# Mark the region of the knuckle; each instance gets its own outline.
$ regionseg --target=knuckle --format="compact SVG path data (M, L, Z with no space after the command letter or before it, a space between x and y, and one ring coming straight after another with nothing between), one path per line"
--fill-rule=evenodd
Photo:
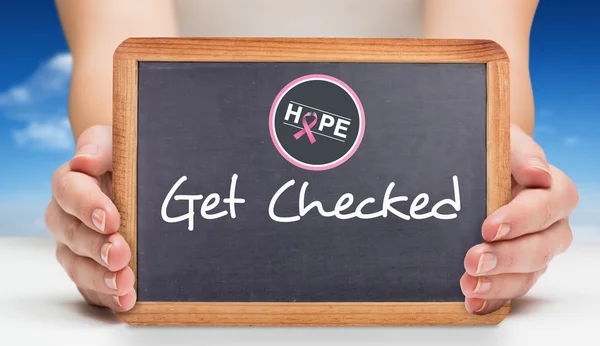
M541 229L543 229L551 225L553 220L553 216L555 213L555 207L551 200L546 200L543 202L542 209L542 222Z
M538 277L536 273L528 273L526 278L525 283L518 295L518 297L520 297L526 295L531 289L534 285Z
M515 260L515 253L511 251L506 254L504 258L504 265L505 269L509 270L514 266Z
M51 179L51 183L53 187L57 187L56 186L59 180L62 176L64 174L61 168L59 168L54 171L54 172Z
M98 245L98 241L97 237L93 236L91 236L88 242L89 249L95 249Z
M556 167L552 166L553 170L553 175L556 180L561 182L561 198L566 199L568 206L571 210L575 208L579 202L580 195L577 187L573 180L568 177L565 173Z
M491 291L490 292L492 298L501 297L506 290L507 284L507 280L494 280Z
M86 290L81 288L77 288L83 297L86 302L87 303L92 306L100 307L102 306L98 297L98 294L95 292L90 290Z
M80 220L76 218L72 218L69 222L67 226L64 231L64 240L67 245L75 252L77 251L73 248L77 246L77 237L76 232L77 234L77 229L81 223L81 221Z
M64 199L69 189L72 182L72 175L68 173L63 174L57 178L55 186L55 194L57 199L60 200Z
M570 225L568 224L567 223L566 232L566 239L564 243L565 244L565 248L569 248L571 246L574 239L574 234Z
M78 143L77 143L79 148L80 147L90 143L93 142L95 135L99 130L99 125L92 125L82 132L79 137Z
M78 283L78 277L76 273L77 273L74 266L72 263L68 263L65 265L65 269L66 273L72 282L73 281L74 283Z
M550 262L553 257L555 252L553 248L547 240L540 240L537 249L536 254L534 257L534 261L533 265L535 270L541 269L547 266Z
M98 140L104 138L111 135L111 130L112 130L110 126L100 125L95 124L91 126L81 133L77 144L78 148L91 143L98 142Z
M567 194L570 198L571 203L570 203L572 208L574 208L578 205L579 201L579 192L574 182L570 179L568 179L567 187Z
M532 140L531 154L532 156L537 157L545 161L546 159L545 151L544 150L537 142L533 141Z
M553 252L554 251L546 250L540 254L538 258L536 263L535 268L542 268L548 265L550 262L553 256Z
M75 215L79 218L87 217L88 211L90 207L89 207L88 203L86 203L85 197L81 194L80 193L77 197L77 204L73 207L73 211Z
M55 256L56 260L59 264L63 265L62 258L63 260L63 252L60 244L57 244L56 248L55 249Z
M92 199L93 189L88 188L86 189L78 189L78 191L73 191L72 200L74 201L72 207L72 211L74 215L81 219L86 219L91 216L91 211L93 202Z
M61 263L67 275L70 279L72 281L76 283L78 283L79 277L78 272L76 266L74 262L74 256L66 256L64 251L65 250L61 251Z
M533 164L537 165L540 160L545 163L547 161L545 153L543 149L540 145L530 138L530 135L525 134L518 143L511 143L511 148L517 152L520 159L519 162L523 169L529 169Z
M570 247L573 241L574 235L571 227L569 223L565 221L564 229L561 241L560 242L559 247L557 252L561 253L563 252Z
M48 230L54 228L55 224L55 220L54 213L52 207L52 201L46 208L44 216L44 221L45 225Z
M77 289L86 302L87 303L91 305L93 304L93 300L90 294L90 291L84 289L78 286Z

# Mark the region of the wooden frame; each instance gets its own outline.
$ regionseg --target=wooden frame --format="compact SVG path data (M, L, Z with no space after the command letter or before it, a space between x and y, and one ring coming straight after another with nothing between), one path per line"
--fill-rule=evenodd
M122 218L120 232L133 250L130 266L137 275L136 219L137 143L137 93L138 61L232 62L377 62L416 63L485 63L487 68L487 214L510 201L509 118L509 62L506 52L495 42L483 40L391 39L215 38L133 38L125 41L118 47L114 55L113 150L113 186L114 200ZM118 314L122 320L131 325L223 325L350 326L431 325L475 325L500 323L509 312L510 302L495 312L487 315L476 315L467 313L462 302L438 303L434 302L396 303L236 303L138 302L131 311Z

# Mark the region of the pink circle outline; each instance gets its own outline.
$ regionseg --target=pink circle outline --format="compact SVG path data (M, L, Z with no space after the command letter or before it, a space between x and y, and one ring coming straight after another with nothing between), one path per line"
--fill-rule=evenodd
M289 162L296 166L307 170L316 171L321 171L334 168L346 162L356 151L362 141L365 129L365 117L363 105L354 90L344 82L337 78L328 75L320 74L310 74L296 79L287 84L277 95L271 107L269 118L269 129L271 138L274 145L280 154ZM352 147L345 155L333 162L325 165L310 165L299 161L290 156L280 144L274 129L274 121L276 109L284 95L293 87L308 80L325 80L341 86L352 98L359 111L361 126L360 131Z

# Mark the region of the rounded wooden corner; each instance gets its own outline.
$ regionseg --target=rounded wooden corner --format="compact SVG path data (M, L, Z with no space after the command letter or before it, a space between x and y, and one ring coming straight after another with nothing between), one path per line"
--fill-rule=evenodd
M503 322L510 313L511 307L511 302L510 300L499 310L499 314L500 320L495 324L498 325Z
M119 59L120 57L124 55L128 48L129 47L134 44L140 38L129 37L122 41L115 49L113 53L113 60L115 59Z
M487 315L481 315L484 316L492 316L494 317L489 320L489 325L498 325L502 323L506 318L509 315L511 307L511 302L509 301L499 309Z
M129 311L125 312L116 312L116 316L123 322L128 325L132 326L136 326L139 325L136 321L135 314L137 314L133 311Z
M486 39L484 40L479 40L491 51L493 51L493 55L497 57L495 61L501 60L509 62L510 60L509 56L506 50L501 44L496 41L490 39Z

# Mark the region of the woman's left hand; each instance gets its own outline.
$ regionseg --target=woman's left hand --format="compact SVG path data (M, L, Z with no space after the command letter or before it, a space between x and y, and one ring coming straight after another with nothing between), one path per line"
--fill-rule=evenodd
M515 125L511 125L511 149L512 201L491 213L483 223L482 234L485 242L474 246L467 252L464 263L466 271L460 281L462 291L466 297L465 304L468 312L478 314L486 314L497 310L509 300L525 295L545 271L550 261L569 247L572 241L572 232L569 225L569 216L578 203L578 193L574 184L563 172L547 163L543 150L534 140Z

